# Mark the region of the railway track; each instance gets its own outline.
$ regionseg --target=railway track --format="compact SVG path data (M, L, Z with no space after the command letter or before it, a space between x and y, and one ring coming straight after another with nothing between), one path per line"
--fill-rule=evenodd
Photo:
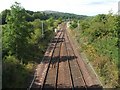
M28 89L29 90L33 88L42 88L44 84L44 82L46 78L47 73L50 66L51 60L55 50L58 40L62 33L60 31L51 42L45 53L45 54L40 64L37 66L36 71L34 75L34 77Z
M50 64L50 67L48 67L48 72L46 73L46 77L44 81L43 88L41 89L45 88L43 89L48 88L53 88L57 87L57 83L58 73L59 62L60 58L60 54L62 41L64 34L64 32L63 31L59 31L61 32L60 36L57 41L55 49L51 60L49 64Z
M77 62L77 56L75 54L71 44L68 36L66 32L66 36L65 40L66 38L65 43L66 47L66 51L69 57L70 56L75 57L72 61L71 58L68 59L69 67L71 70L71 77L73 84L73 88L86 88L86 83L80 68L78 63Z
M63 29L59 31L53 40L50 44L50 45L47 50L42 61L38 66L36 70L36 72L32 82L31 83L29 88L28 88L29 90L34 88L38 88L41 90L51 89L54 90L58 90L62 88L67 88L71 90L81 89L86 90L90 89L91 87L93 90L93 87L101 90L102 89L98 82L97 84L95 78L93 79L90 74L81 58L80 57L75 50L71 41L68 34L67 33L66 28L66 24L64 24L60 27Z

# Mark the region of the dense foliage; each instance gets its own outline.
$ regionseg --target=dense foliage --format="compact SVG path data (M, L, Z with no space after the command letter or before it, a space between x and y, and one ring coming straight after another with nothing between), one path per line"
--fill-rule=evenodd
M3 77L2 82L3 88L12 88L27 87L30 79L30 77L33 73L34 71L35 65L41 61L44 53L50 41L54 36L54 28L55 28L61 23L61 19L60 18L55 20L53 17L47 17L46 15L37 13L31 13L27 11L22 7L21 7L19 3L16 2L14 5L12 5L10 10L5 10L2 15L3 15L2 20L3 20L2 31L2 51L3 69L3 74L2 72ZM45 18L46 17L48 18Z
M72 31L73 34L76 35L76 38L78 42L82 48L82 49L87 55L90 61L91 62L98 73L102 82L105 87L119 87L119 85L120 85L118 81L120 77L118 77L118 73L120 70L120 64L118 60L119 42L118 41L118 32L120 28L120 16L114 15L111 13L110 13L106 15L104 14L100 14L93 17L87 18L83 20L80 21L80 27L79 31L78 28L74 28Z
M8 50L9 52L9 54L15 54L18 59L22 59L24 58L26 54L26 49L24 48L27 48L28 44L28 38L30 38L32 30L32 25L28 24L26 20L25 22L25 10L18 5L14 5L11 7L11 11L10 12L7 16L6 20L7 24L4 26L3 33L3 50Z

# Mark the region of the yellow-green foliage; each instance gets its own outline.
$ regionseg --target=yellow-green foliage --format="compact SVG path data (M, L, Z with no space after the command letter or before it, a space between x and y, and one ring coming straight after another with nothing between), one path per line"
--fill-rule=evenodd
M105 87L120 87L118 80L120 80L118 76L118 73L120 69L120 64L118 60L118 50L119 52L118 43L118 31L120 27L120 24L118 25L120 22L120 19L118 19L119 17L110 13L110 14L105 15L105 14L98 15L94 17L90 18L92 19L87 19L80 21L80 30L71 30L73 35L75 35L78 42L82 48L85 53L86 53L88 58L89 58L90 62L91 62L98 73L102 82ZM119 68L118 66L119 64Z
M34 71L36 64L32 63L33 62L28 62L27 66L26 64L25 66L26 70L30 73L32 73Z
M89 58L96 70L100 76L100 77L102 80L103 85L105 85L105 87L114 87L118 86L118 68L116 64L110 59L112 58L109 58L109 57L97 54L97 53L93 47L92 46L88 46L85 51L85 52Z

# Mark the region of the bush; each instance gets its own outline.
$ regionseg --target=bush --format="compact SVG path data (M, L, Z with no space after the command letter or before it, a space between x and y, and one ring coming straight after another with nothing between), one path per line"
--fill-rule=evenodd
M4 58L3 61L3 75L2 73L3 81L2 79L3 83L2 81L3 88L20 88L25 87L26 83L25 85L26 82L24 82L28 79L29 73L25 68L25 65L21 64L20 64L19 60L17 60L15 56L8 56Z

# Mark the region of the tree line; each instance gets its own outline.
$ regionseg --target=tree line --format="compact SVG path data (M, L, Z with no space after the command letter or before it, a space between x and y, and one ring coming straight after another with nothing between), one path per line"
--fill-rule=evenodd
M60 18L64 20L71 19L75 19L73 18L79 19L83 19L87 17L86 15L79 15L67 13L60 12L54 11L36 11L36 12L28 10L25 10L27 14L26 13L25 20L29 22L30 21L34 21L35 19L46 20L50 18L51 17L53 17L53 19L59 19ZM7 9L2 11L0 17L1 15L2 20L2 24L6 24L7 23L6 20L7 13L10 13L10 11L11 10Z

